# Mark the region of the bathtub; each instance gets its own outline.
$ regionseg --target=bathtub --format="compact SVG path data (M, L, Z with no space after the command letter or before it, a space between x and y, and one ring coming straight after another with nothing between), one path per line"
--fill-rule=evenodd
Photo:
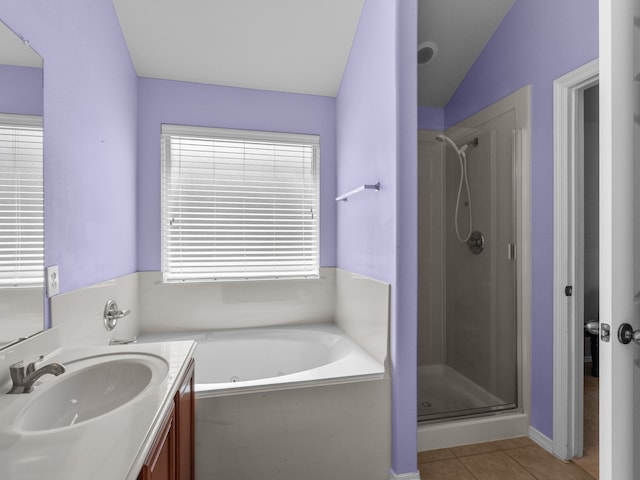
M152 334L145 334L138 337L138 342L148 342L178 340L193 340L197 342L196 353L195 386L196 398L237 394L383 379L385 368L338 327L332 324L315 324L313 325L287 326Z
M287 480L323 480L329 478L360 478L387 480L390 466L391 432L390 377L384 374L384 367L334 324L303 325L140 335L139 342L193 339L197 342L195 356L195 440L196 478ZM356 460L366 458L366 463Z

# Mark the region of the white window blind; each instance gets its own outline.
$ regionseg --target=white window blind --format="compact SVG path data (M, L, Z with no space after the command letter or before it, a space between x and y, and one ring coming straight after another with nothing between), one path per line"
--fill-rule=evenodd
M35 116L0 114L0 287L23 286L41 286L43 282L44 250L43 190L43 133L41 117Z
M163 210L162 214L163 272L164 281L191 281L317 277L319 270L319 136L300 135L163 125L161 138Z

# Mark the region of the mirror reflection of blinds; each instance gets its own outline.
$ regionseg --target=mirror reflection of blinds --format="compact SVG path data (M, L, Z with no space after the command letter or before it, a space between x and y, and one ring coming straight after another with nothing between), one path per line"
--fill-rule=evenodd
M162 129L163 267L163 281L202 281L317 277L319 272L319 136L186 127L163 125Z
M42 117L35 116L0 114L0 287L17 287L42 286L43 282L44 252L43 177L43 140Z

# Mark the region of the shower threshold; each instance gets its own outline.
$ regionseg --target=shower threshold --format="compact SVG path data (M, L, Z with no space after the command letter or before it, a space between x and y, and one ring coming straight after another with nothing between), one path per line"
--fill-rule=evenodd
M473 409L461 410L455 410L444 412L425 414L418 414L418 423L434 423L464 418L468 418L492 415L514 410L517 408L517 404L505 404L503 405L495 405Z
M508 402L489 392L446 364L420 366L417 372L420 376L417 409L419 422L431 422L476 416L490 415L516 409L517 405L512 402Z

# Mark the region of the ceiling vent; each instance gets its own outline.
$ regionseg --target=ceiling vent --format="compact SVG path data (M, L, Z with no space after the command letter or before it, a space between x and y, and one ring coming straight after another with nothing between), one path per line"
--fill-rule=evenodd
M428 42L423 42L418 45L417 59L419 66L424 66L431 62L436 57L438 50L437 46L434 42L426 41Z

